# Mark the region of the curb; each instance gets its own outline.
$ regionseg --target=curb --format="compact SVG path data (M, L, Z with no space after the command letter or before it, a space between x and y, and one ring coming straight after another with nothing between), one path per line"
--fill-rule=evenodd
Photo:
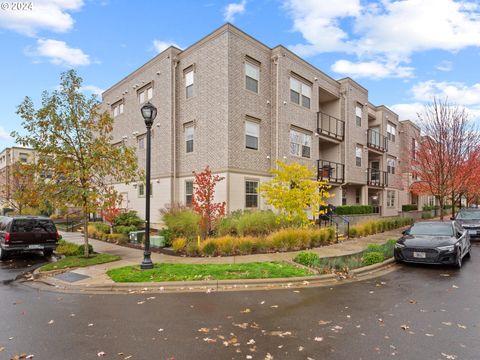
M33 274L34 280L27 282L29 285L46 290L63 292L86 293L155 293L198 292L230 291L249 290L263 290L330 286L337 285L349 282L362 280L383 275L390 268L395 269L392 265L395 261L392 257L384 262L357 269L351 271L351 275L347 277L334 274L326 274L304 277L257 279L225 280L158 282L134 283L118 283L91 285L75 284L70 283L51 277L57 274L66 271L56 271L47 274L41 273L36 269Z

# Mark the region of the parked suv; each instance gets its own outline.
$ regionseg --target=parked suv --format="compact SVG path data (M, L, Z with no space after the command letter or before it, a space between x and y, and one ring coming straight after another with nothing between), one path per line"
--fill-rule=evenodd
M21 252L35 250L42 250L45 256L51 256L58 244L59 235L55 225L49 218L36 216L0 216L0 260L4 260L10 253L17 252Z
M468 231L471 239L480 239L480 208L462 208L457 214L455 219L464 229Z

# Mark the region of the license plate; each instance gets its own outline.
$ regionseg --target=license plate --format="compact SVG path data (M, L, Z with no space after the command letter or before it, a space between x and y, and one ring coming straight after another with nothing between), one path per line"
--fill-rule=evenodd
M40 245L34 244L36 245L30 245L29 244L28 249L43 249L43 247L44 246Z
M477 235L478 232L475 230L468 230L469 234L472 235Z
M426 258L426 253L424 252L413 252L413 257L418 258Z

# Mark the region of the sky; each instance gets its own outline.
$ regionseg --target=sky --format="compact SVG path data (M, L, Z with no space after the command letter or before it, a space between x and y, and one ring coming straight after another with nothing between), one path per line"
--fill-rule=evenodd
M26 96L30 96L39 108L42 90L55 90L61 73L74 67L84 80L83 91L87 94L100 94L170 45L186 48L228 21L268 46L284 45L333 78L351 77L369 90L369 100L376 105L386 105L398 113L401 119L414 119L434 97L448 98L450 102L466 108L473 121L480 121L480 0L455 1L451 0L371 0L234 0L220 1L208 0L176 1L156 0L36 0L28 3L25 9L13 9L14 1L0 0L0 150L15 143L10 136L11 131L21 131L21 120L16 114L16 108Z

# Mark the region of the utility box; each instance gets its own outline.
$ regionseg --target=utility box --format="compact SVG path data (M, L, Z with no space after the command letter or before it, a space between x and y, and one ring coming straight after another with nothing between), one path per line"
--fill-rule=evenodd
M165 237L163 236L150 236L150 245L153 247L157 247L161 248L165 247Z
M141 243L143 242L145 235L145 231L134 231L129 233L129 242L132 243L136 244Z

